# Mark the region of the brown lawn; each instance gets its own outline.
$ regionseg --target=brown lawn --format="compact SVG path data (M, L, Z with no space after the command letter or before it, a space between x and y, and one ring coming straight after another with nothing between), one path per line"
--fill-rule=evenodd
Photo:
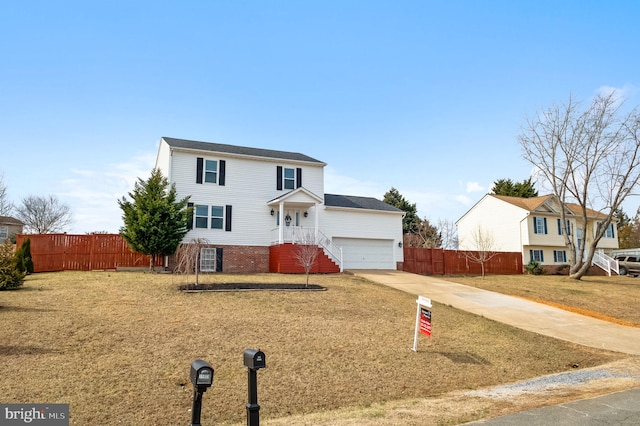
M191 420L192 388L188 378L191 361L201 357L215 367L214 385L203 396L202 424L244 424L248 374L241 361L244 348L261 348L266 354L267 368L258 372L261 421L294 415L331 413L338 409L360 407L364 410L382 404L439 396L455 390L473 389L568 370L576 363L585 368L625 358L620 354L578 346L520 330L435 303L433 310L433 338L421 337L418 353L411 351L415 317L415 296L346 275L311 276L311 282L328 288L321 292L221 292L181 293L176 288L188 279L175 275L125 272L64 272L31 275L20 290L0 292L0 360L3 366L0 381L1 403L70 403L71 425L185 425ZM520 285L516 278L490 277L478 283L476 278L464 278L474 284L513 294L513 286L532 298L545 298L595 310L607 304L606 314L640 323L639 319L622 306L637 298L636 281L629 278L619 283L600 278L577 283L543 277ZM245 276L219 274L205 277L208 282L304 282L304 276L268 274ZM486 409L461 413L445 408L434 422L453 424L492 414Z

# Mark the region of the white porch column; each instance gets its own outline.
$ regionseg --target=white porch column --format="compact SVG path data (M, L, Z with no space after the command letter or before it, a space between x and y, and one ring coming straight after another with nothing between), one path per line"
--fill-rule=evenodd
M319 211L318 207L319 205L317 202L314 207L315 211L315 236L315 240L317 244L319 239L319 237L318 239L319 233Z
M284 202L281 201L279 204L279 244L283 244L284 240L284 215L283 217L284 211Z

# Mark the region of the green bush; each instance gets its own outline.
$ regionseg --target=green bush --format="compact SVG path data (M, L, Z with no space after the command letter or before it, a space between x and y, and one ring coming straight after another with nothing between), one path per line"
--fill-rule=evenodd
M533 260L531 260L525 267L529 274L538 275L542 275L544 271L544 269L540 263L540 262Z
M0 290L15 289L23 284L26 273L19 270L15 253L14 245L8 240L1 244L0 245Z
M34 270L34 266L30 250L30 239L26 238L19 249L15 253L17 265L18 270L27 274L31 274Z

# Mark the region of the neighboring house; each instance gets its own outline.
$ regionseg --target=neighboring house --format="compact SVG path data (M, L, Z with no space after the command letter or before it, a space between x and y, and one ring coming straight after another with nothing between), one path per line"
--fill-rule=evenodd
M24 223L17 219L11 217L5 216L0 216L0 243L7 239L12 239L15 235L23 233Z
M198 238L205 239L211 246L202 252L201 269L229 272L292 272L295 268L291 266L295 248L294 243L311 239L323 248L321 264L330 258L332 267L321 267L317 272L336 272L345 269L397 269L403 261L402 240L402 219L404 212L375 198L328 194L324 193L324 163L305 154L162 137L155 164L176 188L179 198L190 196L190 204L194 209L193 221L183 242Z
M564 229L567 229L577 248L583 245L590 245L598 225L607 216L593 210L587 209L588 220L586 229L581 228L581 209L578 204L565 203L566 227L561 226L560 212L561 204L556 197L549 195L530 198L522 198L487 194L456 222L459 240L460 250L475 250L474 236L480 228L483 234L493 239L494 249L498 251L516 251L522 253L524 265L533 259L544 265L566 265L569 258L563 235ZM608 254L618 247L618 236L616 226L612 222L604 236L599 242L597 247Z

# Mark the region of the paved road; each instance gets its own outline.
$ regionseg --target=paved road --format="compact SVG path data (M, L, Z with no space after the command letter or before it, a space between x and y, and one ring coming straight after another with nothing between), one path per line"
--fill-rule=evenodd
M595 398L587 399L538 409L477 422L469 423L475 425L506 426L579 426L636 425L640 424L640 389L633 389Z
M640 356L640 328L627 327L584 316L545 305L432 277L422 276L399 271L356 270L350 272L357 276L413 294L430 298L434 301L476 314L526 330L587 346L610 350ZM569 425L640 425L640 388L612 394L495 418L473 423L487 425L531 426L544 425L564 426Z

